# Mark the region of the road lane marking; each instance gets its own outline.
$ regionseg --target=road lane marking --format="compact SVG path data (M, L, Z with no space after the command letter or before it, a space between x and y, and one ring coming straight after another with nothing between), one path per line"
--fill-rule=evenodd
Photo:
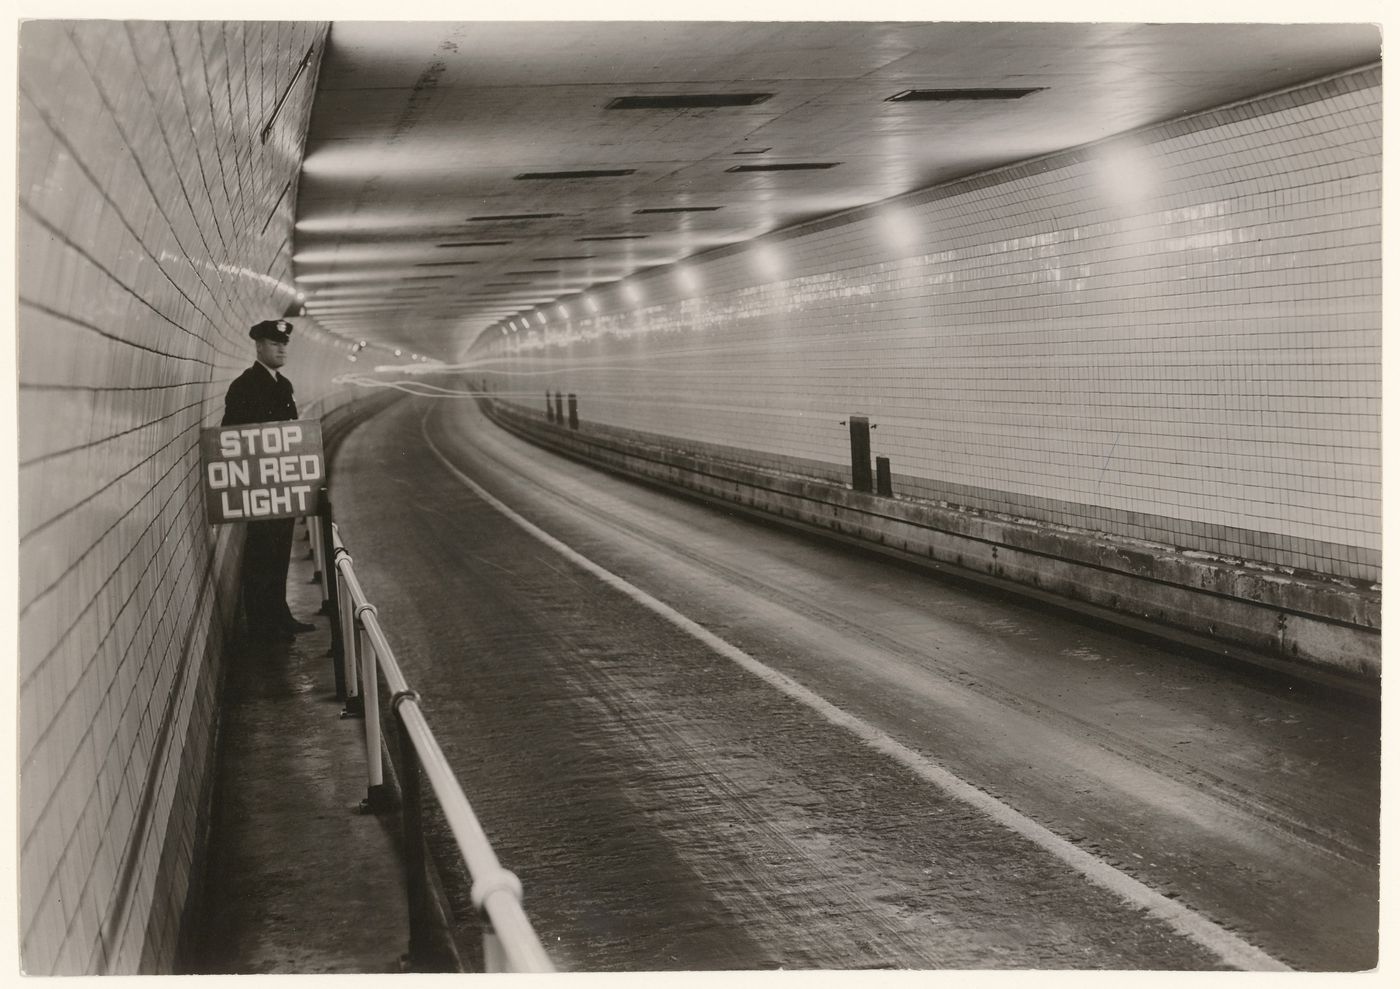
M590 560L513 510L456 467L432 441L425 416L420 425L426 443L438 460L473 493L520 528L595 577L746 670L936 786L1040 847L1097 885L1112 892L1208 950L1226 964L1248 971L1292 971L1287 965L1200 914L1089 853L870 724L840 708L788 676L768 666L631 583Z

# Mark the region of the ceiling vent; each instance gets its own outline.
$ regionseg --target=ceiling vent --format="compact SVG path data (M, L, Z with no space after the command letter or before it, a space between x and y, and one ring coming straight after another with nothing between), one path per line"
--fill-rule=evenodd
M649 96L632 96L616 98L607 104L606 109L627 109L676 110L750 106L760 104L772 97L773 93L713 93L709 94L676 94Z
M565 214L558 213L526 213L524 214L483 215L466 218L468 222L515 221L544 219L561 217Z
M1032 88L990 88L906 90L887 98L886 102L906 102L929 101L936 102L1006 100L1015 100L1030 94L1042 91L1047 87L1034 87Z
M634 211L636 215L653 214L663 214L716 211L723 208L719 206L683 206L678 207L643 208Z
M807 170L821 170L833 168L840 164L839 162L811 162L807 163L779 163L744 165L736 165L726 169L726 172L733 173Z
M576 242L603 241L620 241L646 239L647 235L601 235L576 238Z
M636 169L595 169L587 170L536 172L521 173L515 176L515 180L551 180L574 179L589 179L615 177L631 175L635 173Z

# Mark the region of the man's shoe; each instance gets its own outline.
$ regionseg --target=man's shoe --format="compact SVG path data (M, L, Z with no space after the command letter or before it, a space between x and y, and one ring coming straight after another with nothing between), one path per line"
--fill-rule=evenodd
M292 619L285 625L286 630L293 635L303 632L310 632L315 630L317 626L312 623L304 622Z

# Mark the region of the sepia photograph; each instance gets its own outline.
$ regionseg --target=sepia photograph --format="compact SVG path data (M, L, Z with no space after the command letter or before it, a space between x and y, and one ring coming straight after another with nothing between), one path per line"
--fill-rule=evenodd
M905 985L952 977L1261 973L1382 976L1394 916L1382 860L1382 8L1089 7L1026 12L876 3L506 9L278 8L27 12L14 20L14 167L13 496L14 814L13 976L549 975Z

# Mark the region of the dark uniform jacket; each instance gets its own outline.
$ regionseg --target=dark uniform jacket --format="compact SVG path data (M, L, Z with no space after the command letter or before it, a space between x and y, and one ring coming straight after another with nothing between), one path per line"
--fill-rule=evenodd
M265 366L255 363L231 383L226 395L222 426L293 420L298 417L292 384L279 374L275 380L270 370Z

